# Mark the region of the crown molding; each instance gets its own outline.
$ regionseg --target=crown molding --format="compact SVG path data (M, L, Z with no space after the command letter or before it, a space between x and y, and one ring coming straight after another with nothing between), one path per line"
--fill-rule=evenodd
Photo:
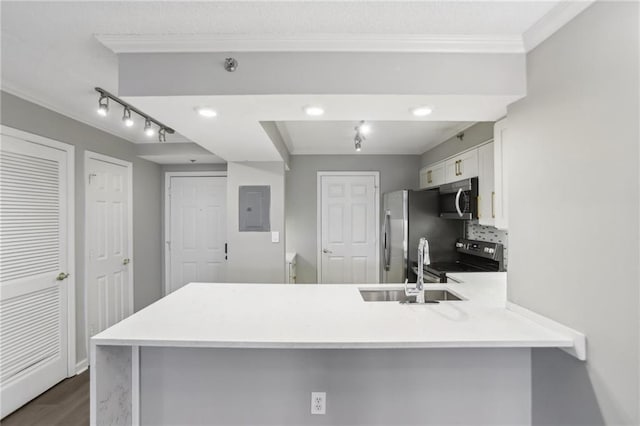
M259 34L129 34L96 34L95 38L115 53L221 52L420 52L475 53L525 53L521 37L509 35L499 36L430 35L339 34Z
M587 8L593 4L597 0L562 0L523 34L523 45L527 53L536 47Z

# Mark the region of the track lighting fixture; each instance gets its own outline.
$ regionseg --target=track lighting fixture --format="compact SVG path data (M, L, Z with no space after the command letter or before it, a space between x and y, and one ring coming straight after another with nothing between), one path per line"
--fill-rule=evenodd
M123 108L123 115L122 120L124 125L131 128L135 123L132 114L133 112L143 118L145 123L144 128L144 134L149 137L153 136L155 133L154 123L157 128L162 130L162 135L158 132L159 142L165 142L167 133L172 134L176 132L173 129L167 126L124 101L114 95L99 87L94 88L100 95L98 105L97 113L104 117L108 115L109 109L109 104L110 100L122 106Z
M109 108L109 99L106 95L101 95L99 99L99 105L97 111L97 113L103 117L107 115Z
M123 116L122 120L126 127L132 127L134 124L134 122L132 118L131 117L131 110L127 107L125 107L123 112Z
M144 131L145 135L149 137L153 136L155 132L151 124L151 120L147 119L145 121Z
M369 125L363 120L353 129L356 131L354 138L355 150L358 152L360 152L362 148L362 142L366 139L365 134L368 134L371 130Z
M158 132L158 141L162 143L162 142L166 142L166 129L163 127L161 127Z

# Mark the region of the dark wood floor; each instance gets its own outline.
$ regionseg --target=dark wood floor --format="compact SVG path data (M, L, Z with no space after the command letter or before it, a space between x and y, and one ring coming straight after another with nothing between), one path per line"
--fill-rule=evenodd
M63 381L5 418L0 421L2 426L54 425L59 426L84 426L89 425L89 371Z

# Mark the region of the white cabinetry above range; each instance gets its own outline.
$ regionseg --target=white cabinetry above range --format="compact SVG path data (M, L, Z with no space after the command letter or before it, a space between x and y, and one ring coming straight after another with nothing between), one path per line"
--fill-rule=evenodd
M478 177L479 170L478 157L478 147L465 151L455 156L437 163L432 164L422 168L420 171L420 188L423 189L441 186L443 184L454 182L474 177Z
M473 150L466 151L450 159L445 161L445 183L453 182L478 176L478 149L471 149Z
M494 174L494 143L492 142L478 148L478 203L478 220L480 225L494 226L495 220L495 207Z
M420 189L435 188L445 184L471 178L478 177L478 220L481 225L493 226L504 231L508 228L507 197L506 148L507 120L503 119L495 123L494 132L494 139L444 160L424 167L420 170Z
M496 228L505 230L508 229L508 208L507 197L508 193L507 188L508 188L507 157L506 152L508 148L507 137L507 130L508 124L506 118L495 123L494 132L494 189L495 193L494 198L494 209L495 213L494 224Z

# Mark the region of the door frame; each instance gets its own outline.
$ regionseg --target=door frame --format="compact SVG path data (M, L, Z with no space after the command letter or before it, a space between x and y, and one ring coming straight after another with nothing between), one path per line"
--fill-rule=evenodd
M75 146L49 138L40 136L24 131L3 125L0 125L0 134L9 136L65 152L67 164L66 170L67 176L67 183L66 187L67 203L66 207L68 223L66 235L67 241L67 249L66 251L69 275L67 285L67 377L71 377L77 375L76 354L76 301L75 258L75 206Z
M176 177L223 177L227 178L227 171L183 171L181 172L165 172L164 177L164 214L163 219L164 223L163 230L164 233L163 238L164 242L163 247L164 254L163 283L163 297L170 293L168 288L169 284L170 268L171 264L170 251L166 249L169 242L168 238L171 234L171 205L170 188L171 178ZM226 206L227 213L229 206Z
M85 333L87 348L87 359L89 362L90 352L89 319L88 311L89 277L89 269L90 241L89 234L86 232L89 227L89 204L87 195L88 191L88 162L91 159L110 163L127 168L128 190L128 208L127 215L128 227L127 231L129 235L128 248L129 257L135 261L133 254L133 165L134 163L87 150L84 155L84 173L83 180L85 200L84 212L85 216L84 226L85 232L84 241L85 247L84 260L85 264L84 271L84 293L85 327ZM134 312L134 261L128 264L129 294L130 304L132 312Z
M317 255L316 266L317 284L322 283L322 246L322 177L327 176L355 176L374 177L375 195L375 235L376 255L375 259L376 271L376 281L373 283L379 283L380 279L379 273L380 265L380 188L379 179L380 181L380 171L317 171L317 191L316 195L317 213L316 221L317 225L317 232L316 247Z

